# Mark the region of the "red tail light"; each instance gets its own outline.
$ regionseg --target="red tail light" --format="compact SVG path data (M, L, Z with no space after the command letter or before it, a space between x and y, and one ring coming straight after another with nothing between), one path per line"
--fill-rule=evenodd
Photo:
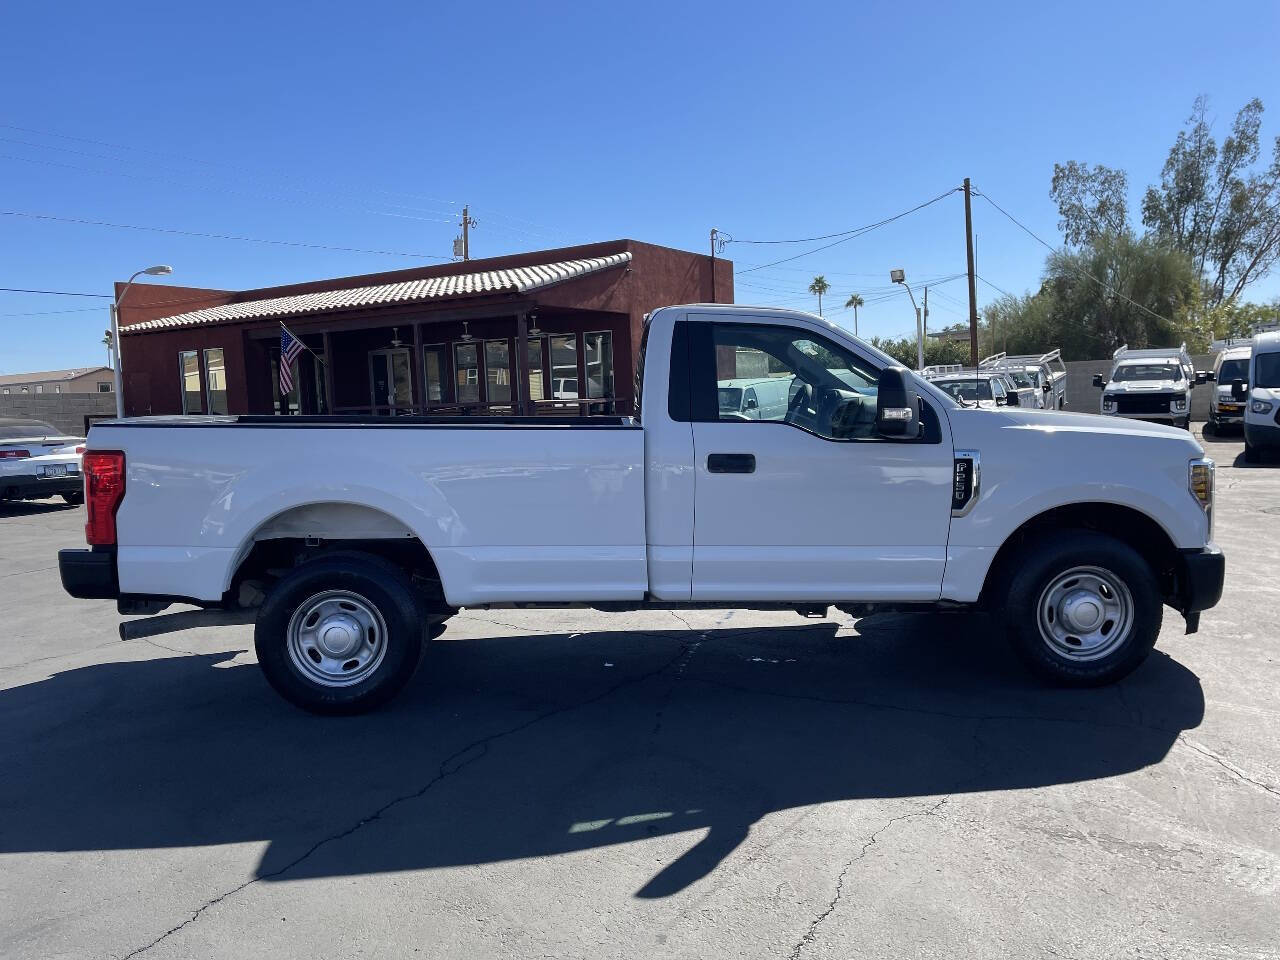
M116 541L115 514L123 498L125 490L125 454L120 451L95 451L84 453L82 469L84 475L87 518L85 527L87 544L92 545L114 545Z
M5 459L21 459L30 457L30 451L23 449L2 449L0 452L0 460Z
M84 445L76 445L74 452L77 454L83 454L87 448Z

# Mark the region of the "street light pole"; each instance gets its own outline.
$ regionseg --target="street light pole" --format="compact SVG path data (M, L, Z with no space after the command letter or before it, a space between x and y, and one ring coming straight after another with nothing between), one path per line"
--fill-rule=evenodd
M111 337L113 356L113 384L115 393L116 411L117 418L124 418L124 411L122 389L122 370L120 336L118 317L118 308L126 293L137 277L144 274L151 275L168 275L172 273L172 267L168 265L155 265L135 272L129 279L110 305Z
M892 282L901 284L906 288L915 311L917 332L918 360L917 371L924 368L924 344L921 311L914 299L913 293L905 278L905 272L901 269L893 269L890 274Z

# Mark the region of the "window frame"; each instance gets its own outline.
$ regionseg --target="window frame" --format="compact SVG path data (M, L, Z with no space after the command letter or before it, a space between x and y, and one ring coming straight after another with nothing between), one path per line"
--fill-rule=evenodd
M202 377L204 389L204 402L205 410L209 415L227 415L229 411L229 392L227 387L226 364L226 350L223 346L204 347L200 351L200 360L202 367ZM221 368L223 404L227 409L215 414L213 410L213 390L209 373L209 354L216 350L221 356L222 370Z
M821 332L792 324L774 323L762 319L723 321L689 320L687 331L690 364L689 389L690 396L688 422L740 425L750 428L759 425L779 426L794 429L824 442L856 444L940 444L942 440L940 416L925 391L918 389L920 433L912 437L890 437L875 435L864 437L829 437L796 423L784 420L747 419L721 420L719 411L714 329L753 328L768 328L782 330L795 339L808 339L825 347L853 357L879 376L884 367L861 353ZM672 410L672 420L684 422L682 418L676 418Z
M204 381L201 358L201 352L199 348L178 350L179 387L182 411L183 415L194 416L204 414ZM196 396L200 398L201 409L194 411L188 410L188 396L191 391L187 391L187 380L188 374L183 361L188 355L194 360L197 383Z

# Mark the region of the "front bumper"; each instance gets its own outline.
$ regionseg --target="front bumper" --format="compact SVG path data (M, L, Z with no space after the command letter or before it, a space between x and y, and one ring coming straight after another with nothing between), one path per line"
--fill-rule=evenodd
M1225 558L1221 550L1216 544L1211 543L1202 548L1183 550L1179 552L1179 604L1181 612L1189 617L1216 605L1221 598L1225 574Z
M94 549L60 549L58 556L60 577L65 591L73 597L84 599L113 599L119 597L119 589L115 550L111 548Z
M1211 416L1214 421L1220 423L1242 423L1244 419L1244 404L1223 404L1211 408Z
M1246 420L1244 424L1244 433L1247 444L1253 447L1262 448L1280 448L1280 426L1253 422Z
M35 475L0 475L0 499L26 500L47 498L58 494L83 492L83 480L81 474L77 472L63 477L51 478Z

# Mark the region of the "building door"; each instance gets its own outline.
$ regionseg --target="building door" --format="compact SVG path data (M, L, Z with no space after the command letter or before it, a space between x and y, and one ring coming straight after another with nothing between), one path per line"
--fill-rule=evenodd
M387 413L391 415L412 412L411 353L408 348L378 349L369 352L371 395L371 403L374 414Z

